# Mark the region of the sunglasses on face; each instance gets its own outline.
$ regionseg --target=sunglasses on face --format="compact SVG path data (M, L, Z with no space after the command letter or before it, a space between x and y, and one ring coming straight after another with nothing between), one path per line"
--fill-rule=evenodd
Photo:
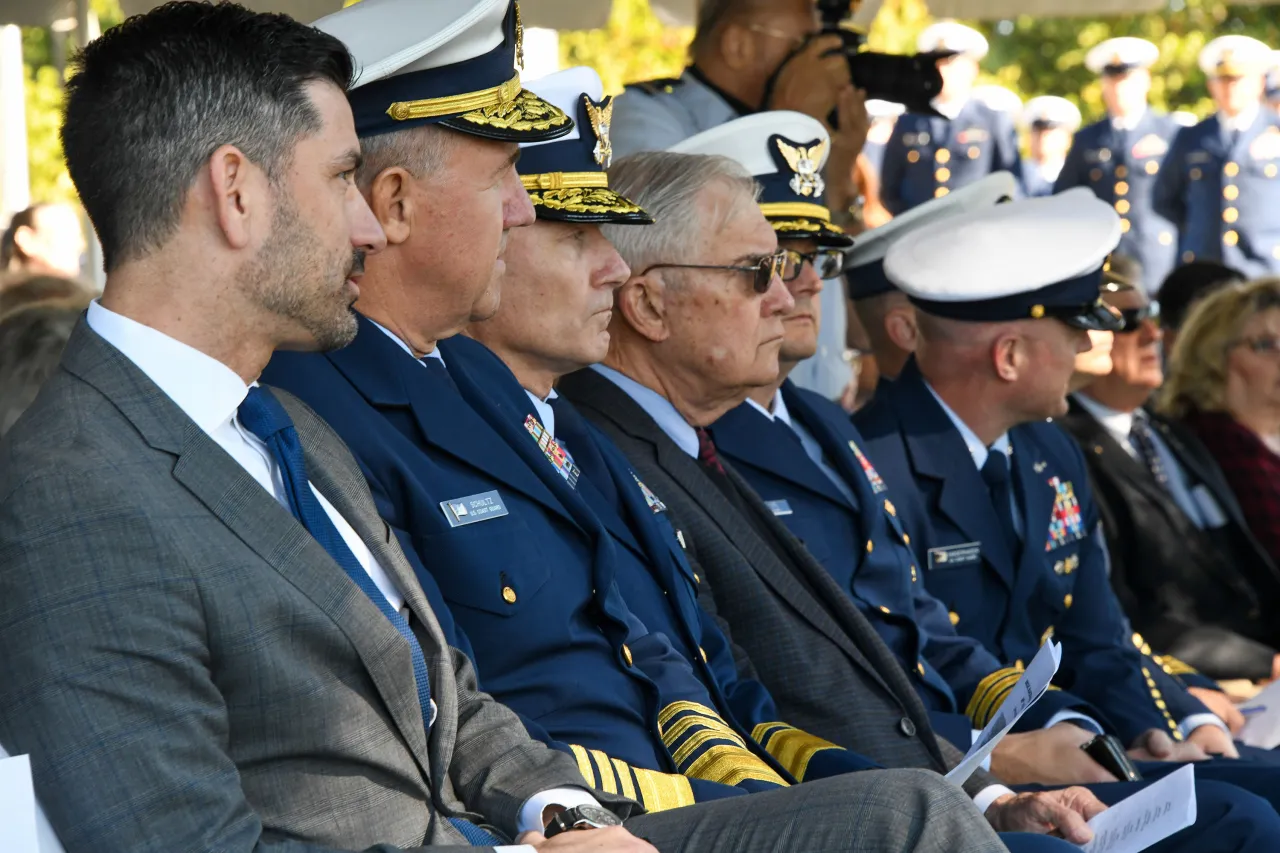
M844 260L844 254L840 250L824 249L808 253L802 253L790 249L784 250L786 261L781 276L783 282L790 282L796 280L801 273L803 266L806 262L812 265L819 278L826 280L838 276L842 269Z
M693 269L747 273L752 274L752 288L755 293L762 295L768 291L774 276L781 278L787 262L787 251L779 250L773 254L764 256L754 265L707 265L666 263L654 264L644 270L641 275L647 274L651 270L666 268Z
M1130 334L1138 331L1146 321L1151 320L1158 328L1159 324L1159 308L1158 303L1153 302L1143 307L1130 309L1115 309L1119 314L1122 320L1122 327L1116 330L1116 334Z

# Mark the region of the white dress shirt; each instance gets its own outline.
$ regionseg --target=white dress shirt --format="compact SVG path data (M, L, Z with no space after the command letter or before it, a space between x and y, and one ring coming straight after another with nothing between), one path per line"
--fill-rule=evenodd
M1165 490L1183 513L1200 529L1214 529L1226 525L1227 519L1220 505L1207 488L1193 483L1184 467L1158 431L1152 427L1150 433L1153 449L1166 475ZM1145 413L1117 411L1100 403L1083 393L1073 395L1073 399L1098 421L1127 454L1145 467L1147 462L1129 440L1135 417L1146 417Z
M967 99L943 101L935 97L931 102L932 107L949 121L954 121L967 103Z
M1055 160L1053 161L1036 161L1033 166L1045 182L1052 186L1056 181L1060 174L1065 164L1065 160Z
M1135 129L1145 116L1146 108L1131 115L1123 117L1113 116L1110 119L1111 125L1114 130L1122 132L1127 132Z
M250 390L241 377L223 363L152 328L106 309L95 300L88 309L87 321L91 329L126 356L189 417L287 510L288 502L280 469L264 443L239 422L237 411ZM358 562L394 609L404 612L405 596L351 526L313 484L308 485ZM599 805L598 801L583 789L551 789L533 796L522 806L518 824L520 832L543 829L542 814L547 806ZM535 853L531 845L511 845L494 848L505 853ZM437 714L436 703L431 699L429 728Z
M1261 104L1247 107L1235 116L1231 117L1220 111L1216 114L1220 124L1225 130L1236 132L1242 132L1250 128L1259 114L1261 108Z

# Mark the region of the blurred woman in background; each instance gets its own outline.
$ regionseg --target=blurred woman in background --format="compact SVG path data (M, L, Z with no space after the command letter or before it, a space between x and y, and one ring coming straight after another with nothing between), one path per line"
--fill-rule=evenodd
M1162 413L1183 421L1212 453L1230 484L1252 530L1274 560L1280 557L1280 279L1268 278L1247 283L1230 285L1213 293L1194 306L1183 325L1170 358L1167 377L1158 402Z

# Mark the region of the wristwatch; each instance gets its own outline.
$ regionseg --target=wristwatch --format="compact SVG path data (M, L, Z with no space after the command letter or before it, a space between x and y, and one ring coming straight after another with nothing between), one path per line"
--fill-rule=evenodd
M601 807L588 805L581 805L564 811L554 816L544 830L544 836L549 839L562 832L575 830L596 829L604 827L621 825L622 821L613 813Z

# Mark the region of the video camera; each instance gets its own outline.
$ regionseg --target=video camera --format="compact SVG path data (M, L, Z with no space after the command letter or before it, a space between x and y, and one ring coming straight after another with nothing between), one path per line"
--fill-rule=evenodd
M854 86L865 91L868 99L877 99L902 104L911 112L938 116L930 101L942 91L942 80L937 68L937 61L951 54L947 52L918 53L912 56L888 54L865 50L866 38L864 33L841 26L856 5L848 0L815 0L822 22L821 35L835 34L841 37Z

